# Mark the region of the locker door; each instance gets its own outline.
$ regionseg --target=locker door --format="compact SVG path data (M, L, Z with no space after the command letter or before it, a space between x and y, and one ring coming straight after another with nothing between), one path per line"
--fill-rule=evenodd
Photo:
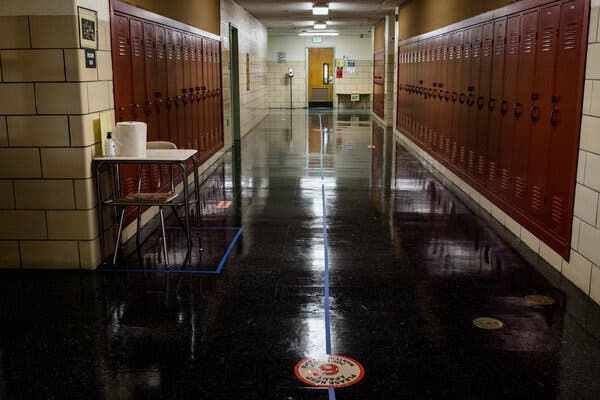
M458 102L459 106L459 122L457 135L458 155L458 164L462 170L466 170L467 152L467 141L469 125L469 115L467 101L469 93L468 89L471 87L470 81L471 77L470 73L471 71L472 54L471 50L472 46L472 28L469 28L463 31L463 39L462 43L463 57L461 64L461 84Z
M199 121L198 122L198 132L199 152L201 156L204 152L206 147L205 142L205 137L204 133L205 129L205 120L204 107L205 103L204 94L204 62L205 58L204 51L204 41L200 36L197 40L197 52L198 62L197 75L198 87L197 85L198 93L197 97L198 99L197 104Z
M453 123L452 114L453 110L452 93L454 89L455 63L456 54L455 43L455 32L453 32L445 35L446 60L445 65L446 77L443 88L444 94L443 128L445 132L445 142L443 148L443 152L444 156L447 160L451 160L452 136L452 127Z
M165 102L168 114L169 126L169 140L179 146L180 144L178 137L178 121L177 108L175 104L177 93L177 78L175 54L175 31L169 28L165 28L166 40L166 56L167 78L167 95Z
M432 83L433 53L433 47L431 38L424 41L424 65L422 89L423 113L422 119L425 137L425 143L427 148L431 149L432 145L433 132L432 125L432 99L430 95L430 91Z
M166 46L166 33L164 27L156 25L154 26L155 34L156 67L157 73L157 82L156 89L153 94L154 108L157 115L158 125L158 133L157 140L170 141L169 131L170 127L169 122L169 111L166 106L165 100L168 95L167 51Z
M214 101L214 45L213 40L207 40L208 48L208 70L209 74L207 84L208 82L208 109L209 131L209 141L210 145L209 148L211 152L213 148L215 143L215 134Z
M144 53L143 26L141 21L132 18L130 21L130 34L132 69L133 102L130 106L133 120L137 120L147 122L147 115L144 110L146 101L145 72L145 58Z
M148 127L148 140L154 141L159 140L159 129L158 114L155 108L154 99L154 94L158 89L158 72L156 59L155 38L155 32L154 25L147 22L143 22L143 37L144 45L145 67L145 101L143 105L143 111L146 115Z
M471 57L470 65L469 84L467 87L467 96L466 100L467 108L467 132L466 155L467 159L465 161L468 174L475 175L476 159L477 136L479 135L478 128L478 118L479 114L477 104L477 99L481 94L481 88L480 84L484 84L480 81L482 58L482 26L480 25L472 28Z
M125 16L115 13L113 18L111 18L112 44L112 49L117 49L112 54L113 69L114 73L115 103L115 117L117 121L122 121L131 120L132 118L130 105L133 104L132 67L130 50L130 44L129 19Z
M189 99L189 105L192 123L191 130L191 148L199 150L198 133L199 117L197 103L197 96L196 91L198 86L198 58L197 47L198 37L194 35L190 35L190 56L191 68L190 85L188 89Z
M212 84L213 94L212 105L213 109L212 113L213 117L213 148L219 143L218 134L218 79L219 74L218 63L218 41L213 40L212 43Z
M222 58L221 42L216 40L216 65L217 73L216 77L217 93L217 115L218 139L219 149L224 143L223 116L223 104L222 81L222 63L221 56Z
M514 107L517 101L517 78L519 67L519 58L520 46L519 39L521 20L521 16L515 16L507 19L506 38L505 61L505 68L503 88L503 98L500 104L500 113L502 122L500 136L500 145L498 157L499 177L499 192L506 200L510 201L513 182L513 169L512 154L515 141L515 119L513 113Z
M175 106L177 118L178 136L177 134L178 142L178 147L184 148L187 147L186 138L186 121L182 94L181 90L184 86L183 50L183 36L181 32L175 30L174 35L175 61L175 75L176 79L175 94Z
M556 74L554 101L554 107L552 112L551 127L550 167L548 168L547 197L550 203L547 207L545 217L546 225L565 241L566 245L564 254L568 252L571 230L574 186L578 153L581 106L581 95L579 91L583 84L582 67L585 62L585 47L587 20L586 2L580 1L571 1L561 4L561 12L559 34L559 55L556 68L560 73Z
M490 112L489 117L488 143L487 156L488 162L487 185L492 191L497 192L498 176L498 164L500 145L501 131L505 114L502 114L500 106L503 98L504 64L506 29L506 18L502 18L494 21L494 34L492 65L492 69L490 95L487 106ZM507 76L507 80L512 80L512 76Z
M454 73L454 83L451 96L452 104L452 139L451 162L458 167L459 163L459 158L461 134L460 132L461 128L460 120L461 114L461 105L460 101L463 82L463 61L464 56L463 45L463 41L464 31L460 31L455 34L454 45L455 50ZM466 96L463 92L461 96Z
M183 77L183 81L180 88L181 102L180 106L183 110L183 114L185 123L185 148L192 148L192 139L193 135L192 130L192 118L190 97L188 91L191 85L191 71L192 67L191 60L191 38L189 34L183 32L182 37L182 57Z
M210 147L210 140L209 133L210 129L209 106L208 108L209 96L208 98L209 90L209 62L208 58L209 56L209 52L208 45L209 47L208 39L203 39L203 83L202 87L203 95L203 131L204 147L205 155Z
M538 42L537 46L535 80L533 90L531 94L531 106L528 113L531 121L531 135L529 165L529 183L527 196L530 200L529 205L529 213L539 219L542 218L546 193L546 178L549 165L550 139L550 119L552 108L553 83L555 79L555 66L557 51L558 30L560 19L560 5L553 5L540 10Z
M433 134L432 147L436 154L439 150L439 143L441 138L440 131L440 111L441 105L438 85L441 84L441 62L442 55L441 42L442 36L438 36L433 39L433 55L434 59L432 63L433 69L431 86L432 106L432 126Z
M490 22L483 25L482 38L481 67L479 81L478 96L476 101L477 123L475 146L476 164L474 167L477 179L485 186L487 179L487 150L489 135L489 115L490 113L489 104L493 63L494 22Z
M531 106L531 95L533 91L533 83L535 79L535 72L536 50L537 46L536 39L540 11L536 10L523 15L521 19L521 44L519 54L519 65L517 77L517 97L513 112L516 119L515 128L515 138L513 156L513 203L523 210L527 209L528 201L527 197L528 175L528 159L530 155L530 134L531 120L528 112Z

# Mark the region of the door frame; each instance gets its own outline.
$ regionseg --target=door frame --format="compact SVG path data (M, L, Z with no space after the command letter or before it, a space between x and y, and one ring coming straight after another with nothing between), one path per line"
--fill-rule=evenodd
M239 71L239 30L231 21L229 24L229 38L230 58L229 62L231 91L231 112L232 134L232 144L239 144L241 139L240 114L240 88L239 84L240 80Z
M337 57L337 50L336 46L305 46L305 69L306 73L305 82L305 89L306 107L308 110L310 101L309 100L310 81L309 80L309 49L316 48L333 48L333 69L335 72L335 61ZM335 108L336 102L336 87L337 79L333 73L332 91L333 90L332 102L333 108Z

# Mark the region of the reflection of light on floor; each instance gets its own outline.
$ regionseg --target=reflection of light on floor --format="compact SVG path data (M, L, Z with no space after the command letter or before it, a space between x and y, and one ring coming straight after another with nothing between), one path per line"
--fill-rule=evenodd
M324 312L322 304L312 304L310 308L319 310L316 312L311 310L311 315L304 319L305 328L306 330L305 335L306 341L304 349L304 356L314 356L323 354L326 348L326 344L324 328L324 321L323 316Z

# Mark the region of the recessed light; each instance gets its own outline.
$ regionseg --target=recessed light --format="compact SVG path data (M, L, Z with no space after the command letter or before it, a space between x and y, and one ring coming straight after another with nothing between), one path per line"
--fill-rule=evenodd
M329 9L328 4L326 3L315 3L312 9L313 15L328 15Z

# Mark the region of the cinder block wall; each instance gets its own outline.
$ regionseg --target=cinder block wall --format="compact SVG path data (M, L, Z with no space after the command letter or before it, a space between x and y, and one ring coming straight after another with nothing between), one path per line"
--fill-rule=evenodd
M72 1L56 1L51 8L45 1L22 2L7 0L0 9L0 80L0 267L20 268L95 268L99 261L99 250L95 184L91 167L99 137L99 112L113 109L112 70L110 52L108 13L108 1L93 5L99 13L99 44L96 69L85 69L83 50L79 49L77 15L77 4Z

